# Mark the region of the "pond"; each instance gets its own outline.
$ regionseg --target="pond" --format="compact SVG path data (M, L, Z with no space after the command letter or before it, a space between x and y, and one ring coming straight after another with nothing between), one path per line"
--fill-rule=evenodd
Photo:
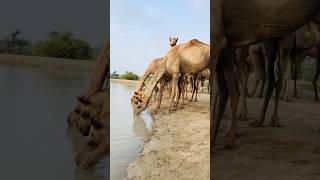
M136 85L134 84L123 82L115 82L111 81L110 88L110 101L111 105L110 118L111 122L110 127L110 174L111 180L119 180L126 179L127 175L127 171L126 168L128 164L132 163L142 149L143 143L148 141L152 133L153 127L153 119L152 115L148 112L144 112L138 116L134 116L130 102L130 99L135 89Z
M1 86L0 91L1 104L0 108L1 120L1 124L0 139L1 143L0 154L0 179L38 179L55 180L59 179L64 180L102 180L109 179L107 173L107 157L100 162L93 171L77 170L74 160L76 153L80 151L85 140L78 131L68 128L66 120L68 114L74 107L76 96L81 94L86 88L88 81L89 73L76 71L38 68L31 68L8 65L0 65L0 82Z

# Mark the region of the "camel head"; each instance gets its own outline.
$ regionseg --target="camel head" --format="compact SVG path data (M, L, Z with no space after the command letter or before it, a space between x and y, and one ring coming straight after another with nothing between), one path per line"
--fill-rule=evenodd
M147 103L147 101L144 97L141 91L137 92L135 92L131 99L131 103L133 108L134 114L137 115L139 114L146 109L148 101Z
M178 40L178 37L169 37L169 44L172 48L173 47L177 44Z
M98 118L99 111L100 109L96 106L97 102L91 102L96 100L98 98L91 98L89 99L82 96L81 96L77 98L77 104L75 110L70 113L67 120L69 126L78 128L80 131L84 136L88 136L89 134L92 123L97 118Z
M67 119L67 121L70 127L77 127L78 125L78 123L82 113L83 113L84 107L85 109L86 104L88 104L88 99L82 96L79 96L77 99L76 106L74 110L70 113Z

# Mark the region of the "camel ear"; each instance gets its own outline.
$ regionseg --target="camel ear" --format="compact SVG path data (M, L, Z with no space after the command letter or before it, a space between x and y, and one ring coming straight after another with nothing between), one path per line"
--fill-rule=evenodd
M81 96L77 97L78 100L85 105L89 105L92 103L90 101Z
M169 41L171 41L171 37L169 37Z
M178 37L177 36L176 41L178 41Z

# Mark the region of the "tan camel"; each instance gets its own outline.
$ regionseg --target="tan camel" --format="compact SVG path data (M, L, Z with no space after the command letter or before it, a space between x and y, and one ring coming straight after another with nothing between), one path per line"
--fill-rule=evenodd
M136 92L140 92L141 91L146 79L151 75L154 75L156 71L162 62L163 58L162 56L161 58L157 58L152 61L148 66L141 79L140 80L138 85L136 89ZM176 46L177 42L178 42L178 38L173 37L169 37L169 45L172 47Z
M204 85L204 81L208 79L209 79L209 72L208 72L205 70L195 75L193 75L189 76L186 82L188 82L192 93L191 97L190 102L195 101L196 103L197 99L197 95L200 87L202 88L202 93L203 91Z
M82 151L77 155L76 160L78 167L81 168L90 169L101 159L109 152L109 117L109 92L103 91L102 90L103 85L106 80L107 90L109 89L109 44L107 40L105 44L100 53L94 70L91 79L89 86L83 95L79 96L77 100L75 109L69 114L68 118L68 122L69 126L78 128L84 135L89 135L88 141Z
M172 85L170 102L169 111L176 107L179 94L179 85L178 81L186 74L196 74L202 71L209 66L210 58L210 47L206 44L199 41L199 40L194 39L184 43L176 46L170 50L164 58L163 62L157 70L153 79L144 92L140 94L136 92L133 96L131 100L133 107L135 113L138 114L147 108L150 98L155 87L161 78L166 74L170 76Z
M266 97L264 103L260 116L254 125L258 126L262 125L270 98L274 88L276 89L276 96L274 109L274 113L272 117L272 124L278 124L278 97L282 81L282 75L281 68L279 68L279 79L275 82L274 68L278 47L278 38L283 36L298 29L312 20L320 21L320 1L316 0L298 0L294 1L286 0L270 0L266 1L246 0L213 0L211 3L211 42L212 47L211 75L215 74L215 77L219 90L217 95L211 89L211 112L210 116L211 120L211 141L213 145L217 137L220 122L222 114L226 106L229 95L230 100L232 119L228 131L228 142L227 147L234 148L236 133L236 120L239 97L239 93L236 80L237 80L234 70L235 61L234 52L237 47L241 48L240 53L244 55L248 49L247 45L265 40L265 43L268 56L268 80ZM286 16L283 15L283 7L286 7ZM245 58L239 61L245 61L247 57L240 55ZM212 82L211 87L215 87ZM210 81L213 82L213 77Z

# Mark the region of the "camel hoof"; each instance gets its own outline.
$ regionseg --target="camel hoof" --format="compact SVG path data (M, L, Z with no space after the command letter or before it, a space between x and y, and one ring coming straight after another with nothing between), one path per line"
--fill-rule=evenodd
M275 115L273 115L271 121L269 125L272 127L281 127L279 122L279 118L277 114Z
M286 102L292 102L292 98L291 100L289 97L285 97L282 99Z
M264 127L263 123L260 121L255 121L251 123L250 126L253 127Z
M269 126L271 127L275 127L280 128L281 127L280 123L276 122L277 123L271 122L270 122Z

